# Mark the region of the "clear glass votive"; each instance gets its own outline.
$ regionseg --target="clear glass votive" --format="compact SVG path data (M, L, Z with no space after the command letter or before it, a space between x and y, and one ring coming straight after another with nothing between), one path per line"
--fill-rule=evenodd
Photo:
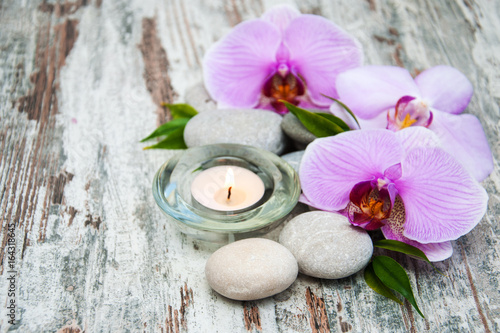
M270 231L282 222L288 213L296 206L300 193L300 185L298 176L294 169L286 162L275 154L255 147L236 144L215 144L190 148L173 157L160 167L154 178L153 185L153 195L158 205L165 214L172 217L182 232L194 238L217 243L226 243L234 240L261 235ZM191 192L191 186L194 180L200 173L218 166L233 166L249 170L259 177L264 186L264 193L258 201L245 209L221 211L207 208L195 200Z

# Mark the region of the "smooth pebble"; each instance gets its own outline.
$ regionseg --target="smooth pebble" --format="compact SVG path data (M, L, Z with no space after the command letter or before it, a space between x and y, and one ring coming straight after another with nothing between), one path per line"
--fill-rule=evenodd
M250 145L279 154L283 152L286 146L287 139L281 128L282 117L272 111L253 109L227 109L225 110L212 110L202 112L192 118L187 124L184 131L184 139L187 146L192 147L220 143L234 143L246 145Z
M298 263L300 272L310 276L328 279L340 279L356 273L367 265L373 253L373 244L371 238L365 230L352 226L345 216L335 213L320 211L314 211L298 215L287 224L280 233L279 242L292 252Z
M286 133L286 135L292 139L297 149L304 149L308 144L316 139L316 136L307 130L304 126L298 119L294 114L288 113L283 118L281 125L282 130Z
M299 170L300 164L305 151L304 150L300 150L283 155L280 157L283 159L292 166L292 167L298 174Z
M296 279L298 272L297 262L292 254L282 245L271 240L260 238L249 238L226 245L212 254L205 265L205 275L210 286L216 291L226 297L237 300L254 300L264 298L281 292L288 288Z
M216 103L212 100L210 96L206 90L203 82L200 82L186 89L184 99L189 102L189 104L199 112L203 112L216 109Z

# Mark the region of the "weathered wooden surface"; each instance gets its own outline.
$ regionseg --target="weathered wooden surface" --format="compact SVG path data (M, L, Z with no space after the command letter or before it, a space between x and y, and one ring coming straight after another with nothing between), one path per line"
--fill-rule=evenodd
M499 168L483 183L490 196L488 214L470 234L455 242L453 258L436 265L448 275L444 277L414 260L404 260L425 319L420 318L407 303L402 307L375 294L364 283L361 274L332 282L301 276L290 289L274 297L254 302L233 302L213 293L204 280L204 265L213 248L184 237L157 209L150 190L154 172L174 152L164 151L143 151L138 141L169 116L159 105L162 101L186 102L201 106L214 105L192 90L202 81L201 62L205 50L240 21L258 16L278 0L119 0L33 1L1 0L0 5L0 186L1 228L0 235L0 331L37 332L242 332L251 331L276 332L500 332L500 226ZM492 0L427 0L405 1L390 0L322 1L296 1L300 11L324 15L355 35L364 46L366 64L400 64L414 73L437 64L457 66L472 82L476 92L467 111L480 117L496 160L500 157L499 135L500 63L500 2ZM10 327L8 320L10 275L14 274L18 325ZM15 262L11 268L8 261L8 224L15 225Z

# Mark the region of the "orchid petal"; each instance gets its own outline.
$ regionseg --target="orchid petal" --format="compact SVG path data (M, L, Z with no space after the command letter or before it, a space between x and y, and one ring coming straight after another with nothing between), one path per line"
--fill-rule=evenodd
M391 206L392 207L393 207L398 193L397 189L394 183L390 183L389 185L388 183L387 190L390 198Z
M350 219L350 223L356 226L370 231L380 229L384 224L383 222L377 219L368 216L364 214L357 213L353 213L351 218Z
M284 41L290 52L290 63L292 71L304 79L312 100L316 105L329 106L332 102L320 94L337 97L335 82L337 75L341 72L361 65L363 58L361 44L350 35L332 22L322 17L314 15L302 15L294 19L284 33Z
M402 146L395 138L394 133L386 130L365 130L361 131L351 131L342 133L335 136L317 139L307 146L302 160L299 173L303 192L307 197L309 201L313 202L315 207L325 210L339 210L345 208L349 200L349 194L354 185L363 181L373 180L383 174L384 170L390 166L400 162L403 154Z
M396 136L402 144L404 148L407 152L415 148L420 147L441 147L441 142L438 136L430 130L424 127L420 126L412 126L395 132Z
M416 97L420 97L420 93L417 87L408 71L402 68L390 66L365 66L347 71L339 75L336 82L336 87L340 100L348 106L353 112L357 116L361 118L370 119L395 106L397 102L401 97L406 95Z
M219 108L239 107L244 108L251 108L257 105L260 98L262 86L265 81L275 70L275 55L281 41L280 33L277 27L271 23L258 19L241 23L233 29L234 30L212 46L206 53L203 64L205 85L212 98L217 101Z
M415 82L420 89L423 98L433 107L447 113L458 114L462 112L468 105L473 93L473 89L472 85L466 76L456 69L450 66L446 66L442 65L433 67L421 73L415 78Z
M397 164L391 166L384 171L384 177L385 177L391 180L396 180L402 177L402 170L401 163L397 163Z
M387 117L386 113L380 113L380 114L374 117L375 118L367 119L357 118L360 125L360 128L364 130L369 129L374 129L383 128L385 129L387 125Z
M432 262L441 261L451 257L453 250L451 242L447 241L448 242L433 243L423 244L412 240L406 237L401 234L394 232L394 231L389 224L381 228L383 234L386 239L397 240L413 246L419 249L424 252L428 259Z
M394 204L390 217L386 221L386 225L381 228L382 231L386 239L398 240L418 248L424 252L430 261L441 261L451 256L453 250L450 242L433 243L423 244L410 239L404 236L404 231L406 219L405 211L405 207L400 197L397 197Z
M440 138L444 149L456 158L473 176L476 180L481 181L485 179L493 170L494 166L491 152L484 132L480 122L474 115L469 114L455 115L439 112L434 112L435 116L433 122L429 128Z
M451 155L439 148L415 148L407 154L402 164L403 168L403 177L395 182L396 187L404 203L406 218L404 226L404 235L413 240L423 243L433 243L453 240L467 233L479 222L486 211L488 197L485 190L471 176Z
M355 205L359 207L361 205L363 198L367 196L368 195L366 194L371 192L373 188L371 184L371 181L364 181L354 185L351 191L349 196L349 200Z
M269 22L277 26L281 33L286 29L292 20L301 15L301 14L296 8L289 5L284 4L282 5L276 5L271 8L264 13L261 17L261 19Z
M302 192L299 197L299 202L300 202L307 205L315 208L317 207L314 207L314 203L312 203Z

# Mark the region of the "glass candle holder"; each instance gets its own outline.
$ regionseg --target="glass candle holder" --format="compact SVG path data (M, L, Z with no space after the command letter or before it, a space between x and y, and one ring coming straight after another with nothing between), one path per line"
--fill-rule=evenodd
M160 167L154 178L153 185L153 195L158 205L165 214L172 217L182 232L194 238L217 243L227 243L238 239L257 236L269 232L282 222L288 213L296 206L300 193L300 185L298 176L294 169L282 159L273 153L255 147L236 144L215 144L191 148L173 157ZM219 210L211 209L201 204L193 197L192 190L193 181L201 173L209 169L221 166L232 166L245 169L257 175L264 187L262 197L253 204L244 209L232 210Z

